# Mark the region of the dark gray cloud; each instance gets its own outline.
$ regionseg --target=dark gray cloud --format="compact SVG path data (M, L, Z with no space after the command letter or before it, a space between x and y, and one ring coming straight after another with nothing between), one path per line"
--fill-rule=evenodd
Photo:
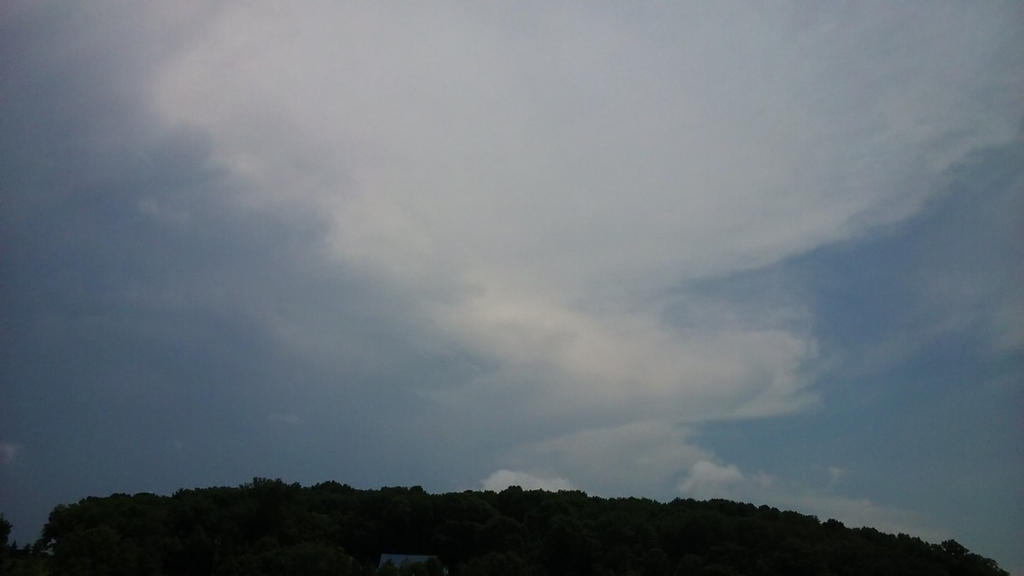
M24 541L54 503L112 490L169 490L182 485L237 482L253 474L300 476L307 481L336 476L373 484L386 480L412 436L392 414L416 413L408 388L469 369L439 351L413 341L415 329L403 323L404 305L321 255L326 223L316 214L301 209L270 212L244 209L235 202L240 186L210 160L210 141L197 131L159 131L145 112L140 89L122 29L104 30L104 17L88 13L88 25L72 26L66 14L27 12L12 24L5 49L3 151L3 390L0 436L11 453L4 466L4 509ZM272 416L281 412L301 415L302 436ZM413 383L408 374L427 374Z

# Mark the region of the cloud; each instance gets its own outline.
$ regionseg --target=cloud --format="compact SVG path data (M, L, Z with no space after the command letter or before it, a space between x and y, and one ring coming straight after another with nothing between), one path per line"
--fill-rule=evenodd
M878 505L787 485L786 479L723 461L698 434L708 422L785 415L821 406L822 319L793 286L762 290L747 276L839 242L863 239L926 210L953 167L975 151L1019 136L1021 59L1015 5L776 6L769 12L736 4L577 6L525 2L511 7L313 3L287 9L260 1L167 7L83 6L71 14L24 8L0 26L21 52L4 63L3 101L11 137L0 144L15 189L1 228L14 237L12 309L18 349L20 395L83 428L105 422L92 444L144 440L120 432L138 423L154 393L168 406L166 427L196 451L196 478L215 468L224 483L286 451L294 460L273 462L307 475L302 455L257 424L295 422L294 409L310 433L299 440L326 471L366 485L431 479L443 490L468 478L516 476L611 495L728 494L884 516ZM924 268L936 309L958 326L977 321L945 312L977 308L1003 324L992 335L1003 350L1021 346L1020 301L1005 279L994 293L956 276L939 282ZM65 447L55 427L47 451L70 466L100 451ZM100 418L76 403L83 389L98 404L116 398L117 418ZM989 239L949 260L975 263ZM133 465L131 470L170 482L159 466ZM33 222L63 223L42 236ZM893 345L886 358L901 358L907 348ZM45 362L52 356L100 361ZM1021 214L1005 201L994 212ZM998 229L1019 230L1008 216Z
M725 496L729 488L745 480L743 475L735 465L721 465L705 460L700 460L693 465L688 476L679 486L680 491L692 497L705 498L717 496L721 497Z
M942 229L972 230L956 242L944 242L939 227L921 241L930 249L925 249L919 263L912 269L914 286L919 296L920 314L932 321L926 326L932 337L948 334L979 334L991 354L1010 355L1024 352L1024 299L1020 298L1024 266L1020 257L1022 251L1020 230L1024 224L1024 200L1019 192L1024 185L1024 173L1015 168L1014 160L1024 153L1024 123L1021 123L1016 141L1008 145L985 150L971 157L955 174L948 186Z
M953 169L922 212L894 234L871 238L854 246L833 247L828 258L812 257L804 260L831 261L825 268L817 268L811 281L817 293L833 301L817 307L814 314L826 329L818 334L822 357L831 357L836 373L851 381L872 377L917 358L926 358L934 348L953 345L976 351L988 362L998 362L1024 349L1024 331L1016 320L1024 317L1024 301L1019 296L1024 269L1020 263L1024 202L1019 192L1024 186L1024 175L1013 162L1024 153L1024 123L1014 142L978 150ZM841 288L831 283L855 260L860 274L846 278ZM887 258L866 257L884 251Z
M1011 90L1015 61L1001 59L1015 32L997 10L939 10L832 8L809 12L793 6L766 13L723 7L642 6L624 12L525 4L500 13L481 8L312 5L299 12L257 3L225 6L160 73L152 86L153 108L168 127L188 126L210 135L217 163L247 186L239 201L256 208L308 205L331 222L324 242L338 262L390 287L438 338L494 361L509 381L526 382L536 405L559 411L602 413L616 406L641 406L643 417L668 417L656 407L675 407L677 417L694 420L760 416L798 411L816 402L800 370L815 358L815 338L796 325L753 326L726 312L700 325L677 325L665 317L666 293L685 294L690 283L768 264L915 214L945 169L972 149L1011 138L1007 122L1021 112ZM724 46L721 29L742 40Z
M573 486L567 479L559 477L547 477L535 475L526 472L501 469L496 471L480 482L484 490L501 491L511 486L518 486L526 490L533 490L537 489L549 491L572 490Z
M590 493L608 496L637 495L651 497L660 497L670 492L679 475L695 461L707 455L690 441L691 431L662 420L646 420L607 427L582 428L523 446L507 457L509 462L517 466L542 466L581 480L579 486Z

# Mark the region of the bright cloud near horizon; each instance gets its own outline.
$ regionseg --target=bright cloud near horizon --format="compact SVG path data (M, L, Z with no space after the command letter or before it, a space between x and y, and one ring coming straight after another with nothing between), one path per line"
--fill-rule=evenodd
M312 2L290 7L260 1L153 6L113 3L75 6L20 2L3 9L0 104L3 108L2 261L5 363L0 424L0 508L30 540L51 506L92 494L243 482L257 474L306 482L332 479L360 486L419 483L432 490L523 487L585 490L601 495L748 499L893 531L956 539L1014 569L1024 563L1014 544L1024 522L1020 415L1023 326L1020 152L1024 141L1022 14L1011 2L753 6L742 3L549 4L540 2L424 5Z

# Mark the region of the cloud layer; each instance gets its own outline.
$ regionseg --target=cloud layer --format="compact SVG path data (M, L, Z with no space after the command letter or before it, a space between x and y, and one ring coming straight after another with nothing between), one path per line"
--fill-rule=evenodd
M16 493L39 493L38 510L91 493L244 481L251 475L434 487L574 487L605 495L735 497L886 527L923 528L933 520L901 507L922 470L970 470L976 479L1007 461L978 447L1005 447L1012 431L990 411L1009 405L1021 349L1019 282L1019 246L1022 52L1018 8L1013 3L754 7L740 3L594 5L345 5L315 1L290 9L260 1L162 6L12 4L0 22L2 128L4 283L1 377L0 476ZM976 414L956 391L963 382L979 383ZM938 489L917 510L949 502ZM881 439L850 460L861 438ZM737 430L734 446L722 440L722 428ZM959 424L935 433L934 418ZM879 449L890 462L871 465Z
M914 214L948 167L973 149L1010 139L1018 107L1009 74L1017 63L1004 54L1016 31L997 11L947 7L926 14L907 8L781 9L765 15L733 4L703 8L646 5L619 9L586 9L528 4L505 10L317 4L299 12L259 3L223 6L189 46L163 66L152 85L154 109L168 126L186 126L210 135L218 163L246 185L241 202L271 210L306 205L330 221L326 243L338 262L387 282L437 337L497 362L503 385L520 386L545 410L599 413L632 405L646 417L694 420L787 413L814 402L799 369L815 357L815 338L804 326L783 322L755 327L720 301L694 319L675 323L664 317L667 290L685 294L689 283L771 263Z

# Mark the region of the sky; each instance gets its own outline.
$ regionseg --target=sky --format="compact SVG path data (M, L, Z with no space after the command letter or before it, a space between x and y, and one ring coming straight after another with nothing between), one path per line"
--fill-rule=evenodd
M0 508L20 543L35 540L51 507L90 495L240 484L260 475L308 484L332 479L362 488L417 484L433 492L507 487L579 489L595 495L737 499L940 541L950 537L1020 574L1024 568L1024 165L1024 12L1018 2L695 3L681 2L278 3L274 2L69 3L16 0L0 9Z

